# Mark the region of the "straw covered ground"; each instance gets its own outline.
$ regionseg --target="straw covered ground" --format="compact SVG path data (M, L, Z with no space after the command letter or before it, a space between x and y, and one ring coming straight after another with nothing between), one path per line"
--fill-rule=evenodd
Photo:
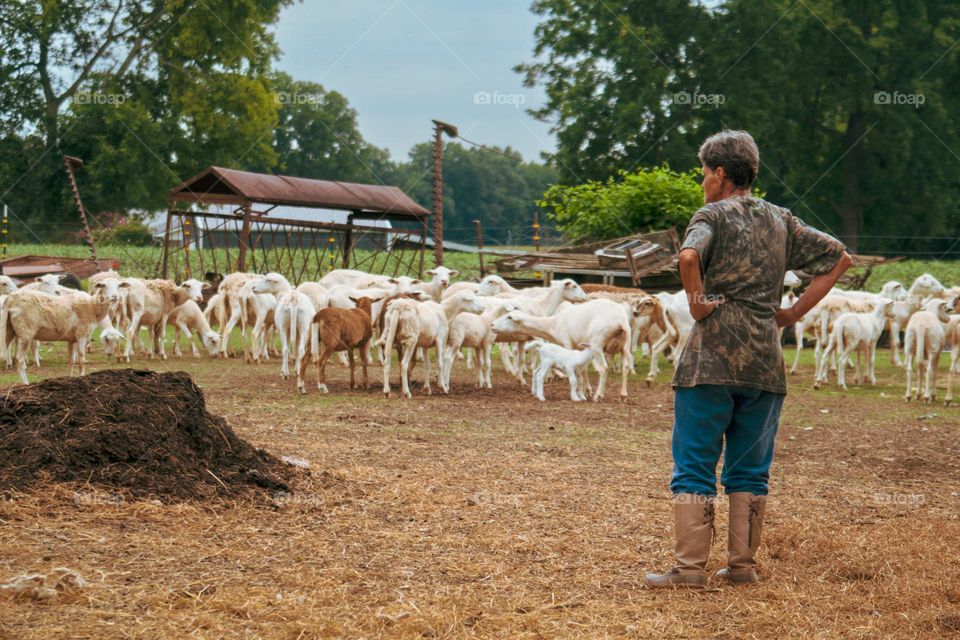
M0 638L104 637L400 637L490 637L865 638L960 637L960 443L960 409L903 403L901 371L891 369L880 352L881 386L869 389L812 391L810 364L795 378L782 421L764 539L761 584L743 590L724 587L701 593L644 591L643 572L669 566L673 541L669 481L672 396L665 377L651 390L632 382L630 402L570 403L562 382L548 386L548 402L540 405L498 371L495 391L475 391L472 373L457 369L453 396L384 400L378 392L345 391L345 370L330 366L331 396L297 397L292 383L279 380L276 363L259 366L201 360L136 363L139 368L189 372L204 393L208 412L224 417L237 436L275 456L292 456L310 461L309 473L292 466L291 492L268 492L185 500L145 495L83 483L42 483L4 492L0 505L0 583L24 573L50 574L57 567L70 568L87 582L47 601L0 596ZM718 535L709 569L720 568L726 536L725 501L718 509ZM46 355L42 376L62 375L62 349Z

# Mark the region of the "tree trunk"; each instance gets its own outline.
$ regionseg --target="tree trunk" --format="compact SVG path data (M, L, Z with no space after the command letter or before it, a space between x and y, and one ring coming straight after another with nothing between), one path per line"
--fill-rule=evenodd
M864 201L861 191L862 172L864 168L865 150L863 139L866 131L863 112L858 109L850 114L844 142L844 155L841 164L841 174L842 194L840 202L832 204L841 219L841 239L851 251L856 251L863 224Z

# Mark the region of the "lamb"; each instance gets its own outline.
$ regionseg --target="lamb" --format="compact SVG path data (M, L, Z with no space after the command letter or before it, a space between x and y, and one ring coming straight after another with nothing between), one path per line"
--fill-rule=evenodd
M220 348L220 337L218 333L213 331L198 303L193 300L189 300L177 308L169 315L169 320L174 326L174 354L177 358L182 356L180 348L180 336L181 332L186 335L194 358L200 358L194 339L194 333L199 336L202 344L212 358L217 356Z
M389 289L395 289L394 293L407 293L416 285L422 284L421 280L403 276L392 277L381 275L374 275L363 271L346 269L337 269L327 273L318 283L329 289L335 285L342 285L362 289L374 287Z
M127 345L123 357L126 361L130 362L134 342L142 325L149 328L151 340L150 358L157 352L162 359L166 359L165 344L165 331L169 316L174 309L189 300L201 302L204 283L191 279L185 281L179 286L168 280L157 279L151 280L143 280L135 278L125 278L120 281L119 288L126 291L125 309L129 322L126 332Z
M423 292L436 302L440 302L443 299L445 291L449 285L451 279L459 274L458 271L449 269L443 266L439 266L424 273L433 277L429 283L422 283L414 286L414 290Z
M621 354L622 385L620 395L622 399L626 399L630 357L630 329L629 320L623 306L610 300L591 300L582 304L573 306L549 318L540 318L518 311L511 312L496 320L492 327L495 332L522 332L554 342L569 349L581 344L589 344L595 351L594 365L601 377L593 399L597 403L604 395L607 372L606 354Z
M540 362L533 376L532 394L541 401L545 401L544 392L544 382L547 375L555 366L565 372L570 385L570 396L572 401L585 401L585 397L578 385L578 378L583 376L586 369L594 358L594 348L588 344L578 345L580 350L571 350L555 344L547 343L540 339L534 339L528 344L528 348L539 353Z
M346 351L349 357L350 369L350 389L355 388L355 363L353 349L360 348L364 389L369 388L367 361L361 356L372 336L371 306L375 299L367 297L362 297L354 300L357 306L355 309L328 308L319 310L313 318L318 327L318 352L311 351L311 357L315 359L317 368L317 388L323 393L328 393L325 377L325 366L330 355L337 351ZM297 385L300 393L306 393L304 378L307 362L304 358L297 368L298 376Z
M945 398L945 406L950 406L953 400L952 391L954 376L960 373L960 315L951 315L946 331L946 341L950 346L950 365L948 373L948 381L947 392ZM960 297L957 297L957 303L960 304Z
M269 273L254 283L253 294L270 294L277 297L274 321L281 338L282 354L281 376L284 380L289 377L289 356L291 345L296 349L295 358L295 368L299 371L306 352L306 342L309 337L316 313L321 309L326 307L325 289L317 283L304 283L310 286L293 290L285 277L278 273Z
M940 299L932 299L925 304L922 310L915 313L907 324L904 347L904 351L907 358L906 367L906 385L905 400L910 401L912 397L919 400L921 395L921 376L926 375L923 384L923 402L928 405L935 399L937 371L941 352L946 338L944 327L950 320L947 310L947 301ZM912 382L914 363L917 368L917 380L916 387L912 387Z
M240 298L241 290L246 283L259 277L257 274L237 272L229 274L223 278L218 288L219 297L216 302L216 323L221 333L221 356L225 358L229 357L229 338L234 327L240 322L243 309ZM213 306L212 298L207 307Z
M857 360L856 383L861 381L861 353L865 359L866 375L872 385L876 385L875 358L876 346L886 324L893 316L892 308L894 301L882 299L876 303L873 311L866 313L843 313L835 320L826 349L823 354L813 387L818 389L827 379L827 364L831 354L837 353L837 371L838 383L842 389L847 390L845 379L846 365L851 353L857 351Z
M25 385L29 383L26 373L26 352L33 340L64 341L68 342L68 358L71 376L74 371L76 356L79 355L79 367L81 376L85 374L85 353L87 340L95 327L107 315L110 303L118 297L118 282L112 278L93 285L93 296L52 296L36 291L15 292L8 297L7 304L8 317L11 335L1 337L6 346L15 338L18 343L17 363L21 382Z
M695 326L695 322L690 312L689 303L685 291L680 291L672 294L664 292L657 293L655 297L660 301L663 306L666 319L674 330L659 341L651 354L651 358L658 359L660 354L668 348L673 347L668 359L675 367L679 360L679 357Z
M480 315L468 313L459 314L451 321L447 344L445 368L446 372L446 383L449 388L454 356L462 347L474 349L478 379L477 388L492 388L492 348L497 336L492 329L492 322L504 314L518 309L517 303L509 300L503 301L498 300L496 305L486 310Z
M438 303L433 301L417 302L413 300L401 299L391 302L386 311L385 331L378 341L385 354L391 353L394 344L398 342L402 347L401 368L402 397L412 398L409 388L409 371L411 361L417 348L427 349L432 346L436 347L439 372L438 385L445 394L450 392L446 383L444 351L448 338L450 322L459 314L465 312L478 314L485 311L471 291L463 291ZM389 379L391 359L386 357L383 365L384 395L390 397ZM428 394L432 393L430 385L430 356L425 353L425 389Z
M631 321L631 354L635 353L640 342L644 343L650 356L650 365L646 383L649 387L659 373L659 359L653 355L662 341L676 341L677 331L666 315L665 308L660 300L641 291L601 285L584 285L584 291L590 291L587 296L593 299L609 299L625 305Z
M0 275L0 295L7 295L19 289L12 279L8 276L4 275Z

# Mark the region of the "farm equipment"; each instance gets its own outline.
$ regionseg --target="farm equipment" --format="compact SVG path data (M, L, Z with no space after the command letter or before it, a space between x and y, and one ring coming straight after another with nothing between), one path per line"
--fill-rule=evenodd
M89 277L98 272L119 268L120 262L113 258L102 259L98 258L95 245L88 221L88 216L82 201L74 173L74 168L83 168L82 159L64 155L64 162L70 187L84 227L84 239L90 250L91 258L81 258L28 255L0 260L0 272L18 282L31 281L46 274L69 275L81 280Z

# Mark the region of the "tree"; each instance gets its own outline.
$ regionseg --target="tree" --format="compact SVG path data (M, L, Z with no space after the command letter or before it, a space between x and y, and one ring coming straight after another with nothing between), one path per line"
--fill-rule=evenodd
M686 226L690 218L703 203L703 193L694 172L679 174L664 167L621 174L604 182L592 181L576 186L556 185L547 190L540 205L548 209L550 217L568 237L585 242L607 239L644 231L651 231L676 226Z
M63 174L61 154L84 155L88 161L103 152L106 167L92 161L80 176L82 186L106 189L101 199L113 203L126 194L149 195L136 204L155 207L157 197L156 182L165 177L166 187L195 172L198 157L222 164L242 161L251 166L268 167L277 162L270 145L277 114L265 75L277 51L270 28L287 0L203 0L130 2L126 0L22 0L0 4L0 118L6 124L0 131L6 144L23 146L25 161L13 167L0 159L0 173L5 179L1 197L23 215L35 220L62 216L72 209ZM96 202L100 197L85 189L84 196Z
M654 166L664 161L679 169L696 168L696 147L704 137L722 128L746 128L755 135L761 150L760 187L775 201L789 206L811 223L839 234L854 249L889 252L904 248L907 241L860 236L955 235L960 199L956 168L960 155L958 124L951 116L960 106L960 88L952 80L960 75L960 6L933 0L852 2L833 0L724 0L708 11L695 2L598 3L576 0L540 0L533 9L545 17L537 30L536 62L520 67L529 82L544 84L550 99L538 115L555 121L559 148L552 160L567 182L606 177L635 166Z
M290 175L314 178L379 184L388 183L394 178L396 169L391 162L387 151L371 145L364 140L358 128L356 111L350 107L346 98L336 91L329 91L317 83L296 81L283 72L273 75L272 84L278 104L279 116L274 138L274 146L278 155L278 171Z
M544 106L532 112L537 118L553 121L559 147L551 159L565 184L605 178L621 170L629 170L641 163L652 167L665 163L687 166L695 145L683 133L689 108L673 109L669 100L677 93L690 90L694 56L699 45L698 34L709 14L692 1L648 0L640 3L633 0L536 0L531 10L544 18L535 30L535 62L518 65L527 85L543 84L548 96Z
M482 222L486 240L492 243L529 242L536 202L550 185L556 182L556 172L541 164L524 162L521 155L511 148L466 148L458 143L446 143L444 150L443 168L444 180L444 235L446 239L474 243L476 238L474 219ZM425 207L432 209L432 158L433 144L423 143L411 149L409 162L400 167L399 186Z

